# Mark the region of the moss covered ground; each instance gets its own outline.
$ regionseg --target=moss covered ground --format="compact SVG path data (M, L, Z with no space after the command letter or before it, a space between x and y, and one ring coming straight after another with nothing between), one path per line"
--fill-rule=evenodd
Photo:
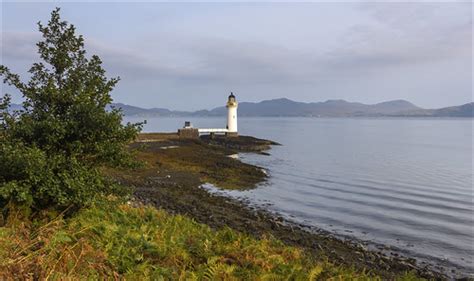
M117 178L121 178L125 181L136 186L143 185L143 179L157 179L161 177L172 176L178 172L185 172L197 178L203 183L208 182L225 189L248 189L265 180L266 175L260 167L253 166L227 156L237 153L238 150L228 148L224 146L210 145L203 141L199 140L179 140L176 135L170 134L145 134L139 136L139 142L132 144L132 149L136 150L136 159L145 164L141 168L133 170L108 170L108 173Z

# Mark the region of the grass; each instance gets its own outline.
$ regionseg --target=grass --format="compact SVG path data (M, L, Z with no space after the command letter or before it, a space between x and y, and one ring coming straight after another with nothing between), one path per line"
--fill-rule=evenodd
M4 226L0 228L0 280L11 279L49 279L54 280L101 279L152 280L381 280L377 276L373 276L366 272L358 272L353 269L335 266L328 262L315 262L314 258L298 248L290 247L271 237L253 238L226 228L215 231L184 216L168 214L164 211L142 206L136 207L115 202L106 202L84 210L65 220L60 214L48 213L42 215L42 219L30 220L20 211L10 212ZM419 280L412 274L405 274L399 280Z

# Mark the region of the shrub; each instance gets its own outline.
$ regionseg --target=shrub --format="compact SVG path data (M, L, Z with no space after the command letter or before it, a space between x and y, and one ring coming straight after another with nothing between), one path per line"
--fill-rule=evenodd
M0 99L0 207L8 202L25 204L37 208L57 207L62 208L69 205L82 206L92 203L99 195L116 193L117 187L102 177L99 172L99 167L106 165L128 165L130 161L126 147L129 142L134 139L141 128L141 124L132 124L122 125L122 113L116 109L106 110L112 99L110 93L120 78L107 79L99 56L87 58L82 36L76 36L75 27L60 19L59 7L52 12L47 26L37 23L44 39L37 44L42 62L36 63L30 68L31 78L27 83L23 83L18 75L11 73L7 67L0 65L0 75L4 77L4 82L18 89L24 99L22 111L9 112L10 96L6 95Z
M0 189L0 204L5 205L10 201L33 207L46 207L53 206L61 208L65 208L72 205L77 206L88 205L107 194L119 194L125 190L101 176L97 168L86 165L75 158L54 155L48 156L42 149L28 147L20 144L14 145L7 143L1 143L0 148L0 181L2 185Z

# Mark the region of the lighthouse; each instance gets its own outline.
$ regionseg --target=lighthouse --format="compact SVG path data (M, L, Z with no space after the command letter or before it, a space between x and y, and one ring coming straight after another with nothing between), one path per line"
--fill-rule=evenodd
M227 124L226 128L194 128L189 121L185 121L185 127L178 129L178 134L180 138L199 138L200 135L206 134L210 134L212 138L216 134L224 134L229 137L238 137L237 120L237 112L238 104L235 97L232 91L228 98L226 106L228 110L227 120Z
M227 135L230 136L237 136L238 134L237 119L237 112L238 104L235 97L233 93L231 92L230 96L229 94L228 100L226 106L228 110L227 123L227 131L228 129Z

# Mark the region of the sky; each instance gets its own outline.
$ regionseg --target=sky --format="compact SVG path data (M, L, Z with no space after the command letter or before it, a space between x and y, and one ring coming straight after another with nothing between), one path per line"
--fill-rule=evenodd
M253 3L247 2L81 2L1 2L1 63L28 80L27 71L32 63L39 60L35 44L41 39L36 22L46 23L54 7L61 7L61 17L74 25L85 38L85 47L89 55L96 54L100 56L109 77L120 76L121 80L112 94L114 101L147 108L156 107L178 110L208 109L224 105L231 90L239 101L257 102L263 100L285 97L296 101L311 102L339 99L370 104L391 100L404 99L424 108L435 108L473 102L472 83L472 2L324 2L302 3L268 2ZM11 93L15 102L22 101L19 93L7 86L2 86L2 94Z

